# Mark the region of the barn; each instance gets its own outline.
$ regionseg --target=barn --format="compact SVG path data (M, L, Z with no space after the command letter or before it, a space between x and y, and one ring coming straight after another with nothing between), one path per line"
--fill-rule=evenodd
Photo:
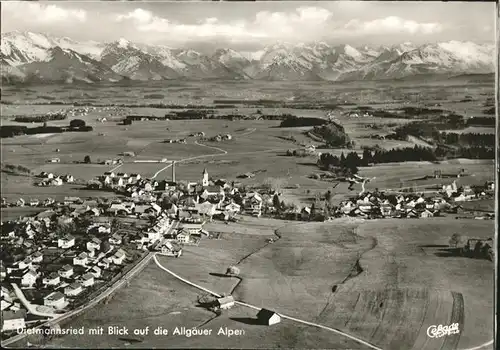
M258 312L257 317L259 324L266 325L270 326L278 323L281 321L281 317L275 312L264 308Z

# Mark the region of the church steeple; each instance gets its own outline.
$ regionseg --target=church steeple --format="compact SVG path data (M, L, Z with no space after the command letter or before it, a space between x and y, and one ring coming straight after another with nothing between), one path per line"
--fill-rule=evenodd
M205 168L203 172L202 182L202 186L204 186L204 187L209 185L209 183L208 172L206 168Z

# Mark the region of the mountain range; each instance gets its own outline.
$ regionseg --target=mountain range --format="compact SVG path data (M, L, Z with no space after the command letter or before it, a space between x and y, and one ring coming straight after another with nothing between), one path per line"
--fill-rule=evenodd
M93 41L81 42L66 37L60 38L40 33L24 32L1 33L1 78L4 83L27 82L117 82L123 80L206 79L287 81L336 81L402 79L428 74L442 75L481 74L494 72L494 45L454 41L421 45L406 43L390 46L368 47L355 47L348 45L332 45L322 42L303 44L278 43L254 52L242 52L227 48L220 48L209 54L190 49L178 49L165 46L134 43L124 39L103 43Z

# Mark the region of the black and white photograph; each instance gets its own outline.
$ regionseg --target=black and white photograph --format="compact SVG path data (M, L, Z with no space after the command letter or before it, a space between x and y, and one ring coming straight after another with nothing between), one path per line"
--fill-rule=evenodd
M1 1L1 251L1 348L158 349L492 350L498 348L495 339L497 239L496 226L498 95L498 2L371 1Z

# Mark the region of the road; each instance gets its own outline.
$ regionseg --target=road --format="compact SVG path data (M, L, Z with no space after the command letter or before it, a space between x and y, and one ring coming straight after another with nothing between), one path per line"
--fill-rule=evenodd
M307 325L323 329L337 334L348 338L356 342L364 345L372 349L377 350L383 350L376 346L356 337L336 329L322 325L300 319L292 317L279 313L280 317L286 319ZM207 292L219 298L221 297L221 295L210 290L185 279L166 268L159 263L155 254L153 258L155 262L160 268L181 281L203 291ZM236 304L257 310L261 310L261 307L238 301L235 301Z
M35 315L54 318L60 315L52 313L50 313L40 312L36 310L36 306L30 303L26 298L24 294L21 289L20 289L16 283L11 283L12 286L16 295L30 313Z
M151 259L155 256L155 252L148 252L148 254L129 271L125 275L106 290L91 301L85 305L61 315L34 328L35 329L39 329L45 326L59 323L69 318L73 317L86 310L96 305L109 296L131 279L149 263ZM5 347L23 339L27 334L20 334L1 342L2 347ZM176 221L170 225L169 230L175 229L180 223ZM31 312L30 308L26 308Z

